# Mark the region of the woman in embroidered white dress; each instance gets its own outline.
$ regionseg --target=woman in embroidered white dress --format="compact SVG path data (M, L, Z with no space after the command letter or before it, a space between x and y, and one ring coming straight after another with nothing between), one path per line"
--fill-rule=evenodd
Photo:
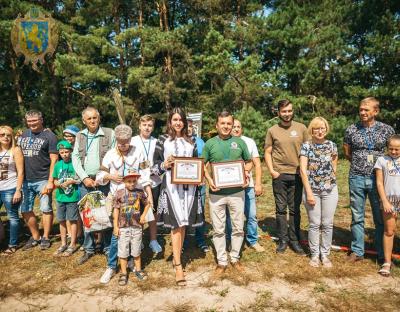
M159 202L157 212L157 224L171 229L171 236L173 251L173 264L175 268L176 278L176 284L179 286L185 286L186 282L181 262L181 252L184 239L186 226L196 227L202 225L204 221L204 216L203 209L197 186L191 185L171 184L171 167L174 161L174 157L197 157L197 152L196 145L188 135L187 131L188 127L186 116L182 109L178 108L174 108L168 116L167 127L167 134L160 136L157 142L154 157L154 163L153 172L159 175L164 174L159 198Z

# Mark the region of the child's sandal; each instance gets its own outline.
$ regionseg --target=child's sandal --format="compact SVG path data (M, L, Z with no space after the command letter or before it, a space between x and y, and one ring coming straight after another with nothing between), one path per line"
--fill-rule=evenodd
M389 277L390 275L391 263L384 263L381 267L381 269L377 272L381 275L385 277Z
M139 270L141 271L135 271L134 273L138 280L141 281L146 280L148 276L146 272L143 270Z
M119 278L118 283L120 286L124 286L127 285L128 281L128 275L126 274L120 274Z

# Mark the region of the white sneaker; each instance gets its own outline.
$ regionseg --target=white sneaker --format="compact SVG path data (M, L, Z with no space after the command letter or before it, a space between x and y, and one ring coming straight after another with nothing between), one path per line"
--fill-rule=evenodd
M116 273L116 271L115 270L111 268L107 268L105 272L103 274L100 280L100 283L105 284L109 283L111 279Z
M313 258L312 256L309 262L309 265L313 267L319 267L320 261L318 257L319 256L314 256Z
M149 246L155 254L160 253L162 250L162 248L157 241L158 240L151 240Z
M261 246L257 241L255 244L250 246L250 248L256 251L257 252L264 252L265 250L263 246Z
M131 257L128 261L127 265L128 269L132 272L135 272L135 268L134 263L132 258Z
M332 263L329 259L328 257L322 257L322 260L321 261L323 266L327 268L329 268L333 267Z

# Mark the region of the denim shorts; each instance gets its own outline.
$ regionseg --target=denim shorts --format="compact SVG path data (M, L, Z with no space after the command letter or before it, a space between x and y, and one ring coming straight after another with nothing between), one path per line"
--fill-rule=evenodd
M77 221L78 219L78 207L77 202L71 202L67 203L61 202L56 202L57 212L57 217L58 221L66 221L64 220L73 221Z
M39 206L40 210L44 213L50 213L53 211L52 206L52 194L46 195L41 194L42 191L46 186L48 182L46 179L41 181L32 182L28 181L24 181L23 186L23 200L21 206L21 213L25 213L33 211L35 198L37 196L39 196L40 202Z

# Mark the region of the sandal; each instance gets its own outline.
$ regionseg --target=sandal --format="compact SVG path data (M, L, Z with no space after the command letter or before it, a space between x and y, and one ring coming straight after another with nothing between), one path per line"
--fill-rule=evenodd
M61 256L62 253L66 251L68 247L67 245L62 245L64 246L60 246L53 255L56 256Z
M177 286L186 286L187 284L186 280L184 277L183 279L179 279L175 281ZM179 263L180 264L173 264L173 265L176 271L176 267L182 266L181 267L183 266ZM182 267L182 270L184 273L183 269Z
M382 264L381 269L377 272L381 275L385 277L389 277L390 275L390 273L391 263L383 263L383 266Z
M17 247L9 247L9 248L5 250L2 254L6 256L9 256L15 253L17 249L15 248Z
M62 256L64 257L68 257L72 255L77 249L78 248L70 246L63 252Z
M124 286L127 285L128 281L128 275L126 274L120 274L119 278L118 283L120 286Z
M138 278L138 280L142 281L147 279L148 275L147 274L144 270L139 270L141 271L135 271L134 273L137 278Z

